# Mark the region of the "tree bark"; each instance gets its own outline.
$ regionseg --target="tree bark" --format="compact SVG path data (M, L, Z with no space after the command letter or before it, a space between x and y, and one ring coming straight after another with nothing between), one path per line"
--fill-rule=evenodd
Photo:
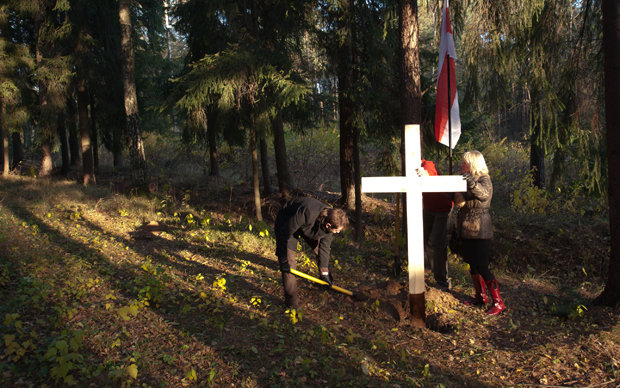
M9 149L8 136L7 121L6 104L4 98L0 95L0 143L1 145L0 154L2 157L2 169L1 176L7 176L9 172Z
M288 166L284 130L282 118L280 114L279 114L271 120L272 130L274 138L274 150L279 190L282 196L286 198L290 197L290 191L292 184Z
M260 148L261 164L261 168L263 183L263 196L270 196L273 192L270 180L269 160L268 153L268 147L263 134L261 133L259 143Z
M400 53L401 59L400 76L401 128L401 167L402 175L405 175L406 168L405 157L406 153L405 144L405 124L421 124L421 107L422 103L421 80L421 72L419 52L419 39L418 6L417 0L399 0L399 17ZM410 305L412 324L418 327L425 327L425 293L415 295L410 293ZM407 199L406 194L402 194L402 203L401 234L407 238ZM396 257L395 267L400 269L400 257ZM397 236L397 244L401 236Z
M117 169L122 167L124 163L123 152L123 132L121 126L115 126L112 130L112 134L113 140L112 138L113 148L112 152L113 154L113 166Z
M121 31L121 50L122 76L124 92L124 102L127 121L127 128L129 140L129 153L132 169L133 178L142 184L146 182L146 163L139 116L135 80L135 65L133 47L131 38L132 26L130 11L131 0L119 0L119 16Z
M361 180L361 170L359 142L360 138L360 132L359 128L356 128L354 136L353 146L354 164L354 175L355 183L354 181L355 197L355 240L358 244L362 242L363 235L362 212L362 203Z
M355 135L354 122L354 105L351 96L353 84L353 34L352 27L353 19L352 15L353 9L353 4L351 0L343 0L341 6L342 11L339 20L339 34L344 37L340 44L338 51L338 100L340 119L340 163L341 201L344 207L350 210L354 208L355 185L354 178L354 139Z
M208 109L207 124L207 132L209 152L210 166L210 176L216 177L220 175L219 169L219 165L217 157L217 122L218 118L217 114L217 108Z
M92 140L93 162L93 170L96 176L97 172L98 174L99 168L99 138L97 129L95 124L92 124L94 120L95 119L91 118L91 134Z
M533 123L533 132L530 141L530 169L533 179L533 184L535 187L542 188L545 186L545 157L543 148L538 144L539 135L541 128L539 123Z
M21 139L21 136L19 132L13 132L12 135L13 163L10 169L14 170L18 168L23 161L23 151Z
M99 138L97 128L97 123L95 117L96 110L95 97L92 88L88 88L89 92L90 120L90 133L92 142L93 164L93 171L95 175L98 173L99 165L99 155L98 151L99 147Z
M80 133L82 157L83 177L83 185L87 186L90 182L95 183L94 165L88 113L88 94L85 80L80 78L77 82L78 108L78 124Z
M53 139L49 122L47 122L47 117L42 117L40 126L41 134L41 164L39 170L39 177L45 177L50 175L53 169L52 158L52 143ZM41 49L42 42L40 40L40 34L42 26L42 21L43 15L39 12L35 17L35 59L37 67L41 66L43 61L43 55ZM47 85L45 80L40 80L38 84L39 90L38 89L39 106L43 116L47 116L45 113L47 109Z
M70 162L67 135L65 120L65 113L61 110L58 115L57 120L57 132L60 144L62 161L61 170L61 175L67 175L70 170Z
M399 0L399 8L400 52L401 59L400 74L401 132L401 149L400 147L402 176L405 172L405 151L404 137L405 125L410 124L421 124L421 107L422 103L421 80L421 73L419 51L419 35L418 12L417 0ZM403 195L403 216L402 220L405 221L406 217L405 195ZM404 226L402 230L406 236L406 222L404 222Z
M257 220L262 221L262 217L261 200L259 183L258 160L256 138L255 119L254 114L252 111L250 114L250 145L252 164L253 182L254 200Z
M39 177L46 177L50 176L53 169L52 154L52 138L43 132L42 137L41 151L42 155L41 164L39 171ZM42 131L47 132L50 130L46 128Z
M70 154L71 158L70 162L71 166L76 167L81 163L81 156L80 145L78 140L75 102L73 98L68 98L67 103L67 120L66 120L68 131Z
M616 306L620 301L620 169L616 166L620 166L620 110L615 109L620 95L620 4L615 0L603 0L602 4L603 22L603 43L605 78L605 95L607 135L608 181L610 236L611 249L608 275L604 290L594 303L612 306Z
M401 125L404 140L404 126L408 124L421 124L421 102L422 98L421 85L421 73L419 51L419 38L418 9L417 0L399 0L400 52L401 57L400 76ZM401 150L404 172L404 145Z

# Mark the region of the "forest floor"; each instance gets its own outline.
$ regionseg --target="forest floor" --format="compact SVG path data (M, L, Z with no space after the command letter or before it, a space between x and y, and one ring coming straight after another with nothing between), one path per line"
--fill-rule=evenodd
M83 187L67 180L12 177L0 180L0 301L0 386L109 386L368 387L615 387L620 386L620 309L589 305L601 289L609 252L603 226L587 222L558 226L551 219L532 226L511 222L508 216L495 216L494 258L492 266L508 309L495 318L462 303L472 292L467 266L456 255L449 256L453 290L437 289L429 271L426 275L426 330L410 325L406 267L397 277L393 272L393 248L394 204L378 198L364 198L364 240L356 244L350 231L334 240L331 264L336 286L372 296L361 301L299 279L301 306L296 316L283 306L280 276L274 254L273 219L280 204L277 197L263 200L264 223L255 221L250 188L213 178L189 185L153 184L150 193L139 194L113 179L100 178L97 186ZM298 258L298 269L315 276L317 266L304 250ZM334 203L338 195L323 191L304 193Z

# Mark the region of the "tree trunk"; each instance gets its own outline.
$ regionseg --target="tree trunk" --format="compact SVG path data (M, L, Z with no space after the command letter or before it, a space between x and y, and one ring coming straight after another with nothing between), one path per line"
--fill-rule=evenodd
M530 169L533 179L533 185L539 188L543 188L545 184L545 157L543 148L539 144L539 135L541 128L539 123L534 123L533 132L530 141Z
M261 134L259 142L261 158L261 167L263 182L263 196L269 196L274 192L271 186L270 177L269 163L268 150L267 144L264 137L264 134Z
M406 170L405 159L405 149L404 138L405 125L410 124L421 124L421 107L422 103L421 80L421 73L419 51L419 35L418 12L417 0L399 0L399 18L400 56L401 60L400 73L400 96L401 118L401 145L400 149L401 159L401 167L402 175L404 175ZM407 237L407 217L406 194L396 194L401 196L403 205L400 229L403 237Z
M95 175L98 173L99 165L99 155L98 151L99 147L99 140L96 121L95 118L96 109L95 98L92 88L89 88L89 92L90 118L90 133L92 142L93 164L93 171Z
M359 128L356 127L353 144L354 146L353 152L354 158L354 178L355 200L355 241L361 244L363 236L362 213L362 203L361 180L361 175L360 152L359 146L360 132Z
M121 29L121 50L122 76L124 92L124 102L127 121L127 128L129 140L129 153L132 169L133 178L140 183L146 183L146 164L143 141L142 139L135 81L135 67L133 47L131 38L132 28L130 9L131 0L119 0L119 17Z
M39 177L45 177L50 176L53 169L52 154L52 138L44 133L42 135L41 153L42 153L41 165L39 171ZM44 127L43 131L48 133L49 129L45 128Z
M90 134L88 111L88 93L86 89L86 83L84 79L78 79L77 84L78 106L78 123L81 142L83 173L83 185L87 186L90 182L95 183L93 156L92 146Z
M0 96L0 143L1 145L0 154L2 157L2 169L1 176L7 176L9 172L9 149L8 136L7 123L6 104L4 98Z
M422 103L421 80L421 73L419 51L419 35L418 12L417 0L399 0L400 56L401 56L400 77L401 134L401 166L403 176L405 172L405 154L404 135L405 125L410 124L421 124L421 107ZM403 220L406 220L406 206L403 206ZM406 229L402 231L406 234Z
M219 170L219 166L217 156L217 119L218 121L217 113L217 109L208 109L207 124L207 132L209 152L210 166L210 176L216 177L220 175Z
M253 111L250 115L250 141L252 164L253 182L254 200L255 204L256 216L257 220L262 221L262 217L261 202L259 182L258 161L256 138L255 119Z
M421 124L421 104L422 100L421 83L421 73L419 51L419 39L418 6L417 0L399 0L400 56L401 54L400 78L401 126L401 163L402 175L405 175L406 168L405 161L405 124ZM421 327L426 327L425 314L425 294L412 294L413 290L409 290L411 321L414 326ZM403 194L402 216L400 229L403 236L407 236L407 197ZM400 257L396 257L395 267L400 269ZM413 303L414 299L418 303Z
M81 156L80 145L78 140L77 129L77 124L75 102L73 98L68 98L67 105L67 120L66 120L69 136L69 144L71 160L70 162L71 166L76 167L81 163Z
M287 156L284 132L283 124L281 115L277 114L271 121L273 135L274 137L274 150L279 190L282 196L286 198L290 197L290 190L292 186L291 180L288 168Z
M20 133L18 132L13 132L12 135L13 163L11 167L12 170L18 169L23 161L23 151Z
M66 127L65 120L65 113L61 110L58 115L57 120L57 131L60 144L62 161L61 172L62 175L67 175L70 170L70 162L68 144Z
M354 142L355 130L352 123L353 119L353 107L350 101L343 101L347 98L339 98L340 122L340 173L342 202L343 206L350 210L354 208L355 189L354 184L354 152L355 146Z
M620 165L620 110L615 108L620 98L620 4L615 0L603 0L602 4L603 22L603 43L605 78L605 95L607 135L608 181L609 216L610 226L610 240L611 244L609 269L605 288L600 296L594 302L610 306L616 306L620 301L620 169L616 168Z
M401 124L403 137L404 135L404 127L408 124L421 124L421 103L422 99L421 84L421 73L418 40L419 41L418 9L417 0L399 0L400 56L401 54L400 80ZM401 147L401 152L403 163L403 172L404 170L404 147Z
M39 177L45 177L50 175L53 167L52 160L52 144L53 138L51 132L51 125L48 119L46 112L48 108L47 93L47 85L45 80L38 81L38 100L41 113L41 121L40 125L41 137L41 163L39 173ZM43 55L41 49L43 43L40 38L40 34L42 26L43 14L39 13L35 15L34 22L35 60L37 67L42 66L43 60ZM40 11L45 13L45 10Z
M338 50L338 99L340 119L340 162L341 200L344 207L350 210L354 208L355 183L354 182L354 140L355 136L354 121L354 104L351 97L353 82L353 43L352 20L353 5L351 0L344 0L342 3L342 11L339 22L339 34L345 37L342 41L341 45Z
M98 132L96 126L93 124L91 124L92 147L93 153L93 170L95 174L97 174L99 169L99 141ZM94 121L91 117L91 123Z
M41 163L39 171L39 177L45 177L50 176L53 168L52 153L52 148L53 138L49 124L44 118L41 123ZM39 84L39 104L42 111L45 111L47 103L47 98L46 94L47 88L43 80Z
M112 138L113 148L112 152L113 154L113 166L117 169L122 167L124 162L123 157L123 144L122 140L123 134L122 128L119 126L115 126L112 130L112 134L113 140Z

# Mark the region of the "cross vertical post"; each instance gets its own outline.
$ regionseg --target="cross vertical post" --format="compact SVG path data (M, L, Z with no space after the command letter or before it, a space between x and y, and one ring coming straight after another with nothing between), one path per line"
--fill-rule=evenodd
M407 240L409 295L409 303L412 325L420 327L426 327L425 320L425 296L424 263L423 218L421 179L410 179L417 176L416 169L421 167L421 151L419 125L412 130L406 127L405 132L405 174L407 181L406 205L407 209Z
M462 176L418 176L416 171L421 165L420 126L416 124L405 125L405 176L389 177L362 177L362 192L378 192L388 193L405 192L407 196L407 242L409 293L409 301L412 325L419 327L425 327L425 301L423 219L422 192L461 192L466 191L466 183Z

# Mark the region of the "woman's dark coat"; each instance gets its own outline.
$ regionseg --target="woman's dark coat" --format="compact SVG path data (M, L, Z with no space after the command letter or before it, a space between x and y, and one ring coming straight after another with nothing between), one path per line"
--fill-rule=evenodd
M490 176L485 174L477 178L473 188L468 188L467 192L462 194L466 204L458 211L458 229L459 237L463 239L491 239L493 236L493 232L491 216L489 212L491 201L493 194L493 188Z

